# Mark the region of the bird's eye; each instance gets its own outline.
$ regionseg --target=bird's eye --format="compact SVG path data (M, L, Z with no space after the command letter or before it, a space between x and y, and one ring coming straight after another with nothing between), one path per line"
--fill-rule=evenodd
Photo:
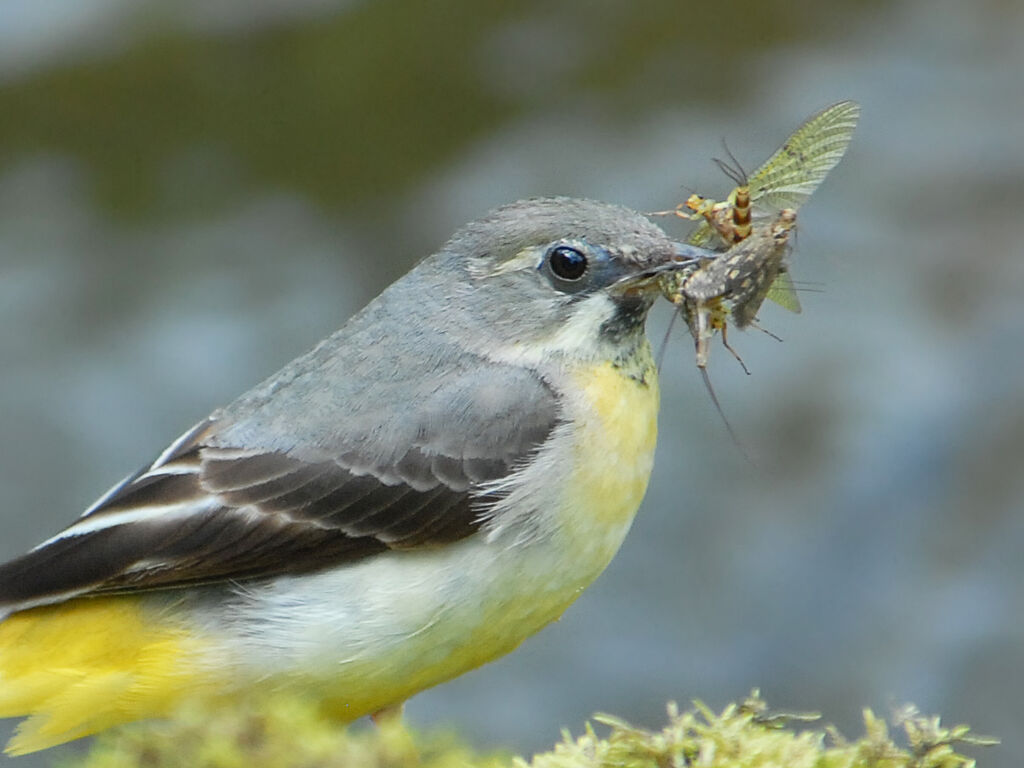
M549 261L552 272L559 278L572 281L577 280L583 276L587 269L588 263L586 256L576 249L568 246L558 246L549 253Z

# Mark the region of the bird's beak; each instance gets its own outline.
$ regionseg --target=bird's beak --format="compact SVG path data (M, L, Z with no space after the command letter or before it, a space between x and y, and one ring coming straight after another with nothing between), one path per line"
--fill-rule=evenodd
M691 269L703 261L716 258L719 253L685 243L673 242L671 251L667 252L662 261L624 277L614 284L613 288L621 293L633 293L646 291L656 287L660 277L667 273Z
M686 267L705 259L713 259L718 256L718 252L706 249L686 243L673 242L673 258L675 262L685 263Z

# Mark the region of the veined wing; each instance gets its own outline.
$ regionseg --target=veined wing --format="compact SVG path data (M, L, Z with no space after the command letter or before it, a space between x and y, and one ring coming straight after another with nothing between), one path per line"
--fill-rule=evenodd
M825 108L808 119L794 131L779 149L755 171L746 184L735 187L724 203L716 204L705 200L703 204L708 211L716 210L719 218L730 215L741 190L746 186L750 204L773 215L784 208L796 209L806 201L845 154L858 121L860 108L854 101L842 101ZM786 272L781 272L767 292L766 297L789 311L800 313L801 305L792 280ZM705 246L720 236L706 217L687 239L691 244Z
M800 314L802 310L797 291L792 279L788 272L781 272L776 277L773 283L767 290L765 297L787 310L795 314Z
M751 203L776 211L785 208L797 208L806 201L845 154L857 124L860 108L856 102L843 101L824 109L805 121L786 141L749 179Z
M798 209L816 189L844 155L852 138L860 112L859 104L851 101L843 101L825 108L811 117L795 130L778 150L749 177L748 184L751 204L774 213L784 208ZM715 241L719 236L709 221L703 220L688 237L689 244L704 246ZM723 205L731 208L741 187L736 187L730 194ZM704 201L709 210L716 205L713 201Z

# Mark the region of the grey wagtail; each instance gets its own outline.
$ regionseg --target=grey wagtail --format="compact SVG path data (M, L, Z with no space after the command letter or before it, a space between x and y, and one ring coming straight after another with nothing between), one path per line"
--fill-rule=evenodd
M705 251L675 242L658 227L631 209L590 201L552 197L508 204L463 229L312 350L178 438L152 462L110 490L65 530L0 568L0 717L27 716L6 749L13 755L38 750L127 721L166 714L190 696L251 696L264 689L306 691L343 721L397 706L407 698L508 652L559 616L603 570L623 541L647 487L655 447L659 386L643 325L665 272L687 268Z

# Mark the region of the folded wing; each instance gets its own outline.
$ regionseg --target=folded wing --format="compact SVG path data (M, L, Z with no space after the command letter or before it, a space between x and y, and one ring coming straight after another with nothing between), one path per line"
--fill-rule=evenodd
M340 428L334 441L297 439L288 445L277 436L259 440L266 416L258 409L241 418L228 409L201 423L173 443L157 460L111 490L71 526L20 558L0 566L0 610L8 612L88 594L158 588L304 572L346 564L386 551L439 546L472 535L485 521L488 499L477 492L480 484L507 476L544 441L559 418L556 397L537 376L518 370L499 371L477 366L472 375L442 378L423 405L379 406L392 417L399 412L407 429L399 448L384 453L372 425L386 423L360 410L366 429ZM467 433L468 426L485 417L486 428ZM454 408L449 418L437 418L438 409ZM500 398L495 396L495 382L502 382ZM488 408L488 413L473 414L474 408Z

